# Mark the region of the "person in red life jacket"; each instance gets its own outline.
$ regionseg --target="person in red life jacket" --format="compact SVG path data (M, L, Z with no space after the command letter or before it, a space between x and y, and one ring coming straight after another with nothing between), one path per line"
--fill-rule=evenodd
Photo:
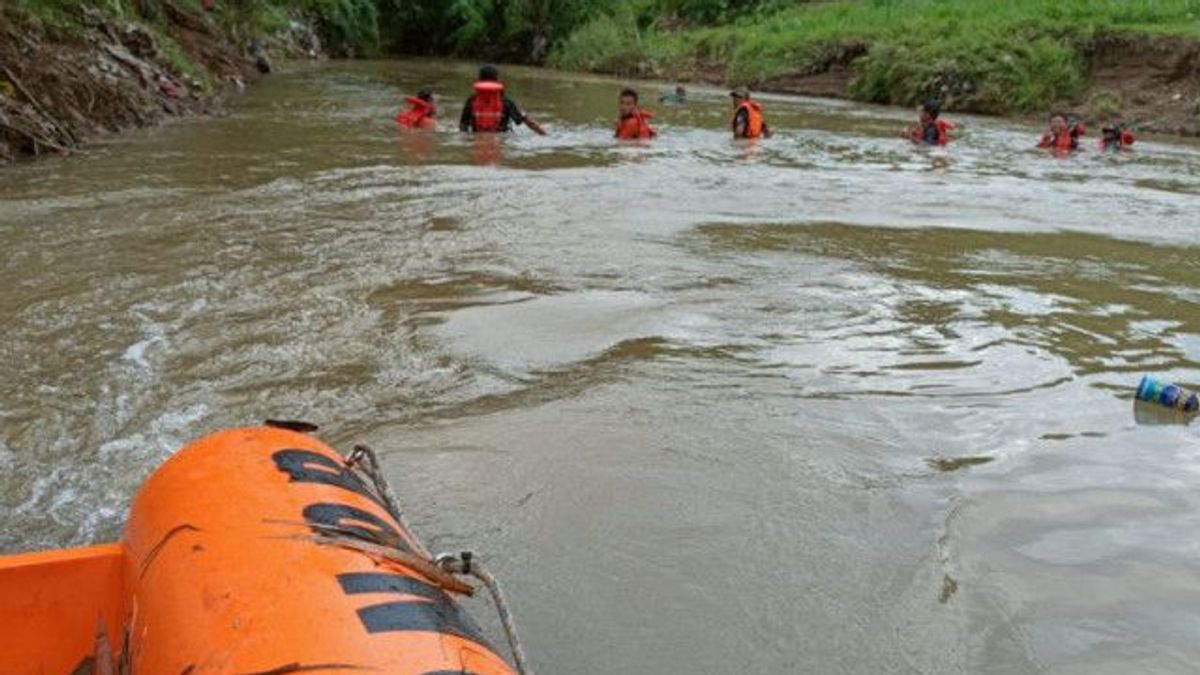
M762 108L758 102L751 99L749 90L745 88L740 88L729 93L733 101L734 111L732 126L734 137L740 139L772 138L773 133L765 121Z
M1056 113L1049 118L1047 129L1038 145L1039 148L1050 149L1058 153L1068 153L1079 148L1079 138L1086 134L1086 127L1083 122L1072 116Z
M406 110L401 110L396 117L396 123L403 128L412 129L436 129L436 106L432 93L427 90L421 90L416 97L406 97L405 100L410 107Z
M941 103L935 99L931 99L924 102L918 111L918 123L909 130L907 134L914 144L925 146L946 146L952 140L950 132L958 127L955 124L940 117Z
M1113 125L1108 127L1104 127L1102 131L1102 137L1100 141L1100 150L1105 151L1114 152L1128 150L1134 143L1136 139L1132 131L1124 129L1119 125Z
M470 96L464 106L460 121L460 130L464 132L509 132L513 125L523 124L539 135L546 135L545 131L535 120L523 113L518 105L505 95L505 88L499 77L498 70L493 66L485 66L480 69L478 79L473 86L474 94Z
M638 94L633 89L625 89L620 94L618 104L619 116L616 128L615 137L622 140L647 140L657 137L657 131L650 125L649 120L653 118L653 114L640 108Z

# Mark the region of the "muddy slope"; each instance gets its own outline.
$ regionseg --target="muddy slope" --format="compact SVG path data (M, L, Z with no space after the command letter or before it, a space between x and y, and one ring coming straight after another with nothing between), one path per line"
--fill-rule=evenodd
M1123 121L1149 131L1192 136L1200 135L1200 42L1175 38L1137 38L1109 36L1098 40L1089 56L1091 67L1091 86L1086 96L1078 102L1097 121Z
M80 25L67 27L50 25L12 11L0 10L0 163L21 157L70 152L90 136L153 124L167 116L207 111L214 94L228 87L239 87L257 75L252 61L235 48L207 17L165 2L157 23L145 25L114 19L94 10L81 8ZM146 25L160 26L152 31Z

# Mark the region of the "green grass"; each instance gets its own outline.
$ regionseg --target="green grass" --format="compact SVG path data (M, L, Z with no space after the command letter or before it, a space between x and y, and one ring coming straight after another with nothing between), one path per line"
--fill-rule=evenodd
M751 12L724 24L668 30L661 21L646 25L635 16L623 19L621 11L595 18L558 46L551 63L563 68L682 77L718 70L731 82L759 84L778 76L817 71L848 44L868 44L870 52L853 63L858 75L849 93L858 100L910 104L932 94L951 93L958 108L993 113L1031 110L1080 95L1086 84L1087 49L1097 35L1111 33L1170 35L1200 39L1200 0L841 0L803 3L793 0L772 11ZM645 0L627 0L625 15L653 4Z

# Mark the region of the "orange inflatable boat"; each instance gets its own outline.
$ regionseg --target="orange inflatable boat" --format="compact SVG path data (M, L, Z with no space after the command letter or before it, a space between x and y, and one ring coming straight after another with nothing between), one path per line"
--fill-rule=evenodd
M0 669L4 675L160 675L330 673L366 672L411 675L509 675L513 672L451 595L473 589L434 561L404 525L384 486L309 434L267 426L219 432L181 450L150 477L134 500L125 534L118 543L0 558Z

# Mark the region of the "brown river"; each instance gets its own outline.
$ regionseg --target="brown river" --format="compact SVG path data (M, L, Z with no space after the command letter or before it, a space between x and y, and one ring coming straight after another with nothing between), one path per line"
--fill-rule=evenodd
M1142 373L1200 384L1200 146L1145 138L1131 154L1054 159L1030 148L1040 130L1001 120L951 116L969 129L948 151L917 152L898 136L911 111L763 95L776 138L754 146L729 139L725 92L696 89L684 107L657 104L667 84L640 85L662 135L651 145L619 145L611 139L617 80L505 68L511 94L553 134L474 139L452 132L474 68L469 64L409 61L293 66L227 104L227 113L99 142L79 156L4 169L0 176L0 552L79 545L118 537L132 492L174 449L206 432L274 417L313 420L335 447L365 440L383 453L389 480L431 549L475 549L506 584L531 660L541 673L1073 674L1196 673L1200 651L1200 426L1133 406L1132 393ZM442 134L401 135L391 120L404 94L431 84L443 98ZM470 611L494 632L494 612L472 600Z

